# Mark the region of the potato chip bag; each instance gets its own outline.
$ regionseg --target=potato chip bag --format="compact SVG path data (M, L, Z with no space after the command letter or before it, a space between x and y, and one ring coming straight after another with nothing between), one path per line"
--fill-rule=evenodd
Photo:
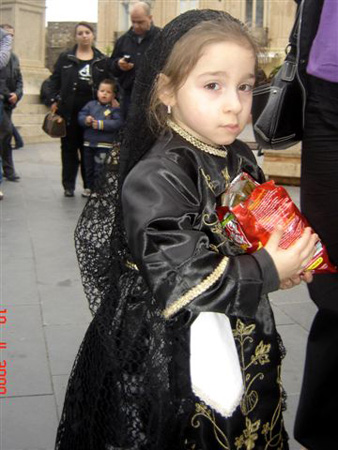
M284 231L279 247L286 249L291 245L302 235L304 228L310 225L294 203L285 189L281 186L276 186L273 180L260 184L246 173L240 173L233 181L227 190L222 196L222 206L217 208L218 217L227 235L233 242L241 247L246 253L253 253L265 245L276 225L283 225ZM315 254L304 270L312 271L317 273L338 272L337 267L330 263L325 246L318 240Z

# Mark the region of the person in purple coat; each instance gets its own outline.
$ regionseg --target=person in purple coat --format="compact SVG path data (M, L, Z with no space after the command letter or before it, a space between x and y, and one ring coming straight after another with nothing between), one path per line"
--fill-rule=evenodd
M338 2L330 0L296 0L299 6L300 22L298 33L298 74L306 95L301 163L301 207L311 226L320 237L325 245L332 263L338 266L338 177L338 6ZM307 450L329 450L337 448L337 420L338 386L336 380L338 366L338 273L314 275L312 283L308 285L310 297L318 308L311 326L307 344L305 367L301 392L295 424L295 437Z

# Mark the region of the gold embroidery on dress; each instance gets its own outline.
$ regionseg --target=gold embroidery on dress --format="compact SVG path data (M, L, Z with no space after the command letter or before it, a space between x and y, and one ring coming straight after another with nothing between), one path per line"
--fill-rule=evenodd
M228 171L228 167L227 166L221 171L223 172L221 172L225 180L225 188L226 186L226 189L229 184L230 180L230 176Z
M227 198L228 194L227 193L227 189L230 183L230 176L228 171L228 167L226 166L221 172L225 180L225 186L224 191L221 195L221 205L226 205L227 203Z
M239 342L240 352L239 357L242 373L245 391L240 406L243 415L248 416L255 408L259 400L259 395L257 391L252 388L255 381L264 379L264 374L260 372L253 376L247 370L253 365L264 365L270 363L269 353L271 349L271 345L260 341L251 357L249 362L245 362L244 350L247 343L251 344L254 340L252 334L256 328L255 324L246 325L238 318L236 322L236 327L233 331L234 339ZM281 368L279 365L277 372L277 382L280 392L279 400L270 422L265 423L262 428L260 419L253 423L246 416L246 428L240 436L236 438L235 443L237 449L245 448L247 450L251 450L255 448L255 442L258 438L258 433L263 435L266 443L264 450L272 449L283 450L283 420L281 419L282 409L282 397ZM277 424L281 425L279 429L275 430Z
M263 425L262 430L262 434L264 435L266 443L266 449L271 448L277 448L277 450L283 450L283 434L282 432L284 424L284 420L279 420L282 413L282 394L283 388L282 390L281 375L281 366L278 366L277 375L277 383L280 389L280 398L277 406L271 419L271 423L268 422ZM280 428L276 430L275 429L278 423L279 423Z
M136 264L128 260L125 262L125 266L130 269L132 269L138 271L139 271L139 270Z
M254 339L250 336L255 329L257 327L253 324L245 326L239 318L236 322L236 329L233 331L235 340L239 341L241 351L240 358L240 362L244 385L244 394L240 405L243 415L248 415L256 407L258 400L258 392L252 389L253 384L257 379L264 380L264 375L261 371L254 376L247 372L250 366L259 364L264 365L270 361L268 354L271 348L271 344L264 345L262 341L259 344L255 349L255 354L251 356L250 362L246 363L244 355L244 349L246 342L252 343Z
M219 251L218 246L214 245L215 244L210 244L209 246L210 250L215 251L213 252L219 253Z
M246 427L241 436L235 439L235 443L236 449L241 449L242 447L247 450L251 450L255 448L255 442L258 438L258 433L257 433L260 427L260 419L253 423L250 420L247 416L245 419L246 425Z
M202 219L202 223L207 226L210 227L212 227L211 230L214 233L223 235L224 233L221 225L218 219L216 214L207 214L207 213L203 215ZM211 222L210 217L211 216L213 216L213 220Z
M164 310L163 314L166 319L170 318L173 315L186 306L193 300L197 297L202 294L210 288L213 284L217 282L224 272L228 264L228 257L223 257L221 261L214 271L196 286L187 291L186 293L171 305Z
M191 425L195 428L199 428L201 424L199 418L203 417L212 423L213 428L215 437L217 441L223 449L227 450L231 450L230 444L228 439L222 430L217 425L215 416L214 412L205 405L201 403L196 403L195 406L196 413L194 415L191 420Z
M200 168L201 173L204 178L207 185L214 195L215 193L215 189L213 185L213 181L211 179L210 175L206 174L203 168Z

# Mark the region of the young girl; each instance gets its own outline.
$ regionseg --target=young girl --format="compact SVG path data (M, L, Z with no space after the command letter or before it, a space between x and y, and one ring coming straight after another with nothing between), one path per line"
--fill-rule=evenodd
M280 378L282 345L276 331L273 315L266 294L281 287L289 287L300 282L302 268L312 255L316 238L308 228L292 249L284 250L277 248L283 230L277 229L265 248L253 255L244 255L223 235L215 210L230 181L243 170L261 183L263 176L247 146L235 139L249 119L256 66L255 46L241 24L226 13L208 10L186 12L168 24L148 53L137 80L121 155L124 159L121 169L122 180L128 171L122 190L123 217L128 245L125 241L118 205L111 200L116 189L116 180L108 174L107 187L98 201L90 200L76 231L78 252L85 288L95 315L84 340L72 373L57 439L57 449L134 450L189 450L288 449L287 438L282 419L283 395ZM226 417L194 394L190 374L190 331L200 317L209 312L229 317L238 353L244 393ZM220 364L225 356L211 344L209 352ZM144 120L149 109L152 113L152 126ZM209 329L199 340L208 339L213 330ZM98 230L96 235L88 235L89 230ZM311 275L305 275L305 281L311 281Z

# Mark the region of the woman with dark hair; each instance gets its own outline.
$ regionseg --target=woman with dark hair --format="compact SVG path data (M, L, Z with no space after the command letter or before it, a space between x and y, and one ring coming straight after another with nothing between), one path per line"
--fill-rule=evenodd
M78 123L77 119L78 113L87 102L96 98L96 91L100 82L104 79L109 77L109 59L94 47L94 29L89 23L79 22L75 27L75 36L76 44L73 48L61 53L55 65L54 71L49 80L49 100L52 112L57 112L66 120L66 136L61 139L62 174L62 182L64 189L64 196L73 198L79 162L81 162L81 170L84 186L83 196L89 196L87 188L83 167L82 149L83 145L83 130Z

